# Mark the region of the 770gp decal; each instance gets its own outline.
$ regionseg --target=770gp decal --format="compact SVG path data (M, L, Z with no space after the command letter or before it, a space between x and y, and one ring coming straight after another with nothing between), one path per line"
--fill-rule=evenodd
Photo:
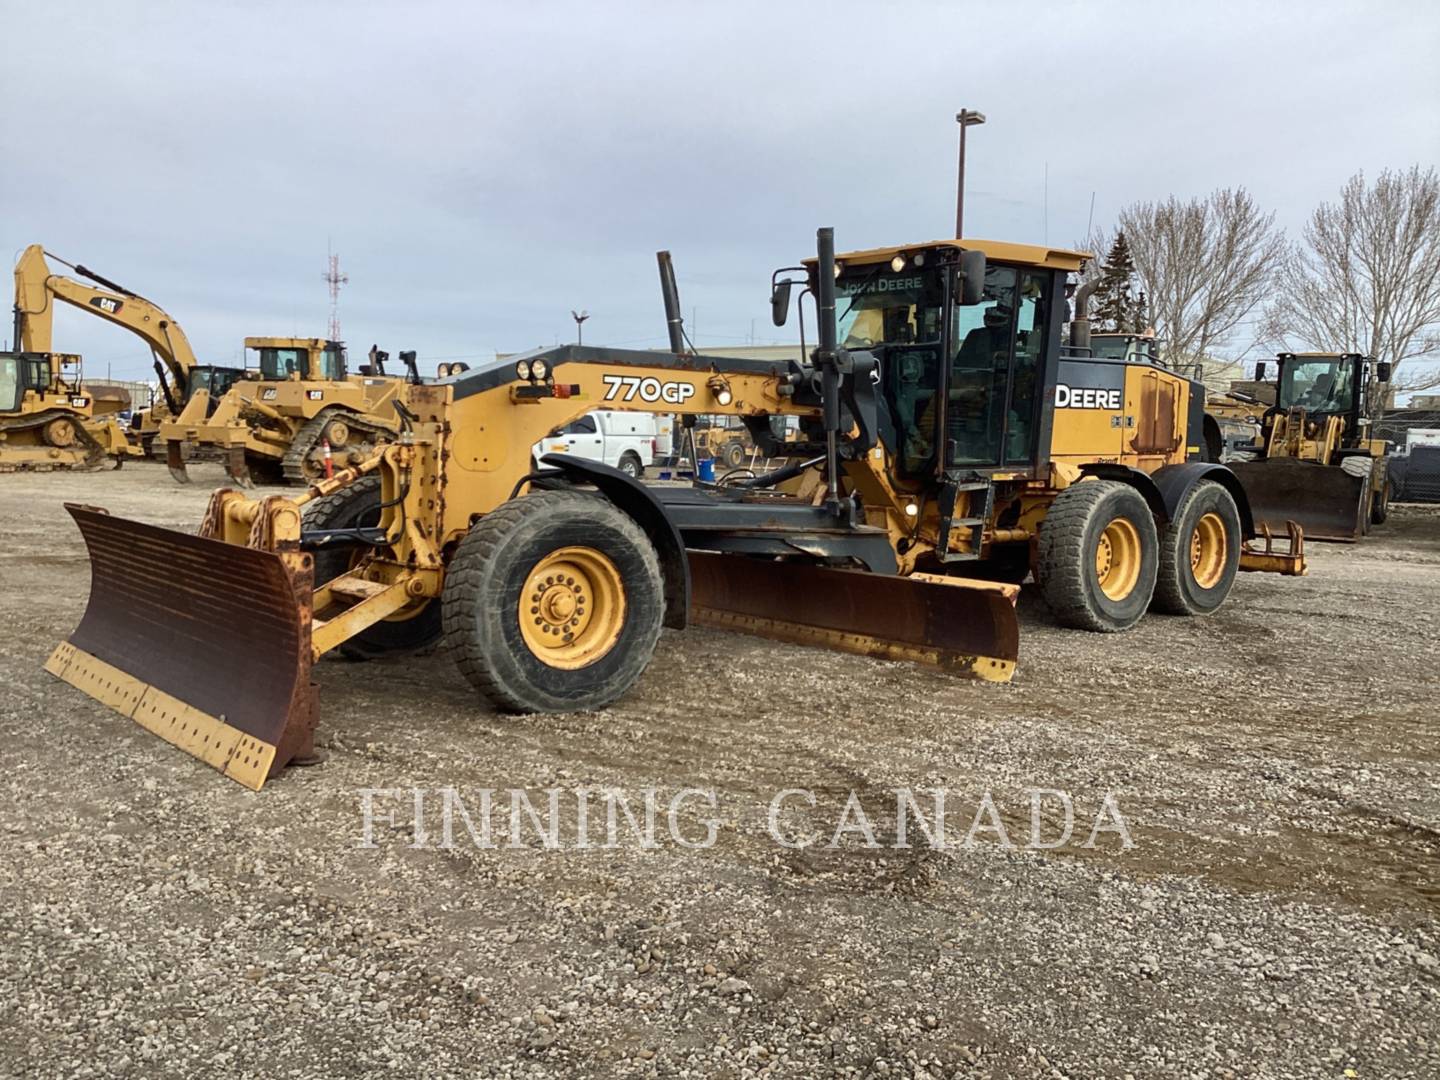
M624 376L605 374L601 376L605 385L604 400L633 401L638 397L643 402L653 402L662 401L669 404L682 404L695 395L697 388L693 383L678 381L662 381L653 377Z

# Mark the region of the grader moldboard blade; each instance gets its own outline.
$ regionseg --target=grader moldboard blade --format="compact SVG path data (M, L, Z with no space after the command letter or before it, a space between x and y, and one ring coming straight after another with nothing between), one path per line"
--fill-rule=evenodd
M691 551L692 617L696 624L888 659L917 661L988 681L1009 681L1018 658L1017 586L918 574L906 577L728 555Z
M1279 457L1262 461L1239 463L1230 466L1245 490L1257 529L1264 523L1276 534L1284 534L1288 520L1298 524L1307 540L1354 541L1363 533L1366 481L1339 468L1294 458Z
M115 517L97 508L66 504L89 548L92 576L89 602L77 630L54 650L46 670L254 791L293 758L310 755L318 710L316 690L312 684L311 618L312 574L307 557L292 556L293 571L281 554L234 545Z

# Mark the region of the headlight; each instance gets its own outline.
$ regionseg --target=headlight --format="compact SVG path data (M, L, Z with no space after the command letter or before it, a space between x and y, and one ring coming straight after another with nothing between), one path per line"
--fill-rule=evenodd
M442 363L437 366L437 377L442 378L448 377L451 373L451 366L448 364Z
M898 273L904 270L906 263L906 259L904 253L897 253L892 259L890 265L893 272Z
M544 380L548 373L548 365L544 360L536 359L530 364L530 370L532 377L536 380Z
M517 375L520 379L527 380L531 379L531 363L527 360L521 360L516 363L515 370Z
M733 398L732 392L727 388L721 388L716 395L716 399L721 406L726 406L730 405Z

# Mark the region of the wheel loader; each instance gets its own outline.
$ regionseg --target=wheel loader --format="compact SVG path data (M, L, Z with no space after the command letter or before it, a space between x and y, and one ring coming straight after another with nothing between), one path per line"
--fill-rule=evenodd
M242 374L241 369L199 363L183 330L175 319L153 302L79 264L72 264L44 250L41 244L27 246L15 267L15 347L30 353L49 354L52 346L55 300L120 326L140 337L150 349L162 399L135 415L131 430L142 452L148 456L163 421L176 418L194 423L208 415L229 386ZM47 255L101 287L89 285L51 272L46 260Z
M1389 381L1389 364L1374 363L1359 353L1280 353L1277 358L1275 405L1264 411L1256 442L1231 463L1252 505L1256 519L1275 528L1286 519L1298 522L1308 538L1352 542L1388 517L1390 482L1386 456L1388 442L1370 436L1369 400L1375 388ZM1257 363L1257 382L1265 379L1266 362Z
M192 457L217 452L230 478L248 488L257 478L268 483L311 483L337 468L360 462L397 434L400 424L393 403L405 380L383 372L388 354L372 348L371 361L359 375L349 375L344 344L323 339L247 337L244 345L259 361L234 383L208 417L195 419L177 418L161 426L160 437L166 441L170 473L181 483L190 482L186 462ZM413 354L402 354L413 367Z
M127 456L139 456L140 450L130 445L125 431L114 415L95 416L95 395L83 382L81 359L78 355L46 352L0 352L0 472L98 468L112 458L118 468Z
M815 260L772 279L772 313L783 324L796 286L813 299L818 341L802 363L709 357L685 350L669 255L660 256L671 353L567 346L508 357L403 392L401 436L362 461L290 498L217 490L195 535L69 505L89 549L93 585L81 625L48 659L47 670L250 788L311 753L319 706L312 665L330 651L369 661L443 646L478 697L503 710L522 713L600 709L625 695L645 671L662 627L710 626L896 660L916 661L991 682L1011 679L1018 657L1017 570L1026 568L1061 623L1107 632L1132 626L1148 609L1202 616L1222 604L1238 569L1304 573L1298 533L1289 550L1256 546L1246 496L1228 469L1191 460L1202 397L1188 381L1154 365L1090 357L1083 333L1065 345L1063 289L1083 254L1018 244L956 240L835 256L832 230L819 230ZM544 433L594 409L742 416L757 442L778 439L792 416L803 428L797 463L731 486L650 486L596 462L549 453L534 470L528 451Z

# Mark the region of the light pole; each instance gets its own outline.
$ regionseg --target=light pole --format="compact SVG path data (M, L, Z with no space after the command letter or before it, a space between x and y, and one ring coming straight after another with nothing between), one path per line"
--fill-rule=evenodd
M583 322L587 320L590 316L588 311L577 312L572 309L572 316L577 326L577 344L583 344Z
M969 126L983 124L986 119L984 114L977 111L963 109L955 116L960 128L958 167L956 225L955 237L960 240L963 236L963 220L965 180L966 130Z

